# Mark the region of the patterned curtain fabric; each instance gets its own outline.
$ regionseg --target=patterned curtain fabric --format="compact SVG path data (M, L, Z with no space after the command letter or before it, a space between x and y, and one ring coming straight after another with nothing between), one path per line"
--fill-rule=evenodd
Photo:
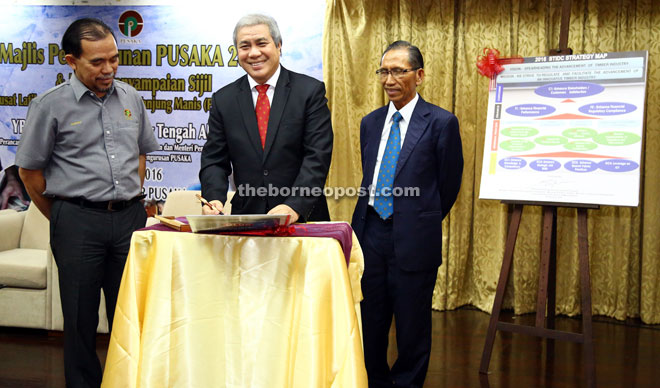
M324 32L323 68L335 134L334 153L327 186L346 188L359 187L361 176L359 126L361 117L388 102L375 73L383 51L388 44L401 38L418 46L424 55L426 78L419 92L426 100L455 113L460 120L465 166L462 187L457 203L443 224L443 264L440 268L434 298L434 309L452 309L469 304L489 312L492 306L503 255L510 209L496 200L478 200L486 118L488 80L478 74L475 65L477 57L487 47L499 49L503 56L542 56L558 46L562 0L495 0L491 1L429 0L388 1L372 0L328 0ZM639 317L648 324L660 324L660 151L660 2L656 0L577 0L572 3L569 44L575 53L649 50L646 117L641 174L640 207L630 208L605 206L588 212L593 313L620 319ZM519 313L533 312L535 308L542 227L541 207L525 206L515 251L514 261L504 305ZM557 259L557 314L579 315L580 301L577 247L577 217L575 209L561 207L558 212ZM327 198L333 220L351 220L356 197Z

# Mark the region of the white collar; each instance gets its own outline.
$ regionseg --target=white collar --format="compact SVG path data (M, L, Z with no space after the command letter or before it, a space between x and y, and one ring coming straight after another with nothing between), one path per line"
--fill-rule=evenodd
M267 84L272 88L275 88L276 85L281 71L281 65L278 65L277 69L276 71L266 83ZM260 84L258 83L248 74L247 73L249 85L251 90L255 88L255 87Z
M388 123L392 121L392 117L394 113L398 111L401 115L403 119L406 123L409 123L415 107L419 99L419 95L420 94L416 93L415 97L405 105L405 106L398 110L390 100L388 111L386 117L386 122Z

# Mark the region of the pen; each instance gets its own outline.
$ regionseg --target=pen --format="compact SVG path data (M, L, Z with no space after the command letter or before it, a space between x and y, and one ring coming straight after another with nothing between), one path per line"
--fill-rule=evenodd
M221 210L217 209L214 205L210 203L199 194L195 194L196 196L200 201L202 203L212 209L219 210L220 213L218 214L222 215L224 214Z

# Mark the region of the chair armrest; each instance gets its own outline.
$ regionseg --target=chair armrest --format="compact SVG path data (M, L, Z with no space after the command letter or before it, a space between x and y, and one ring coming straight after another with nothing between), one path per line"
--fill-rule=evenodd
M56 269L53 256L50 245L47 250L47 263L46 272L47 278L46 301L46 326L48 330L52 330L52 312L53 286L54 288L53 279L53 270Z
M153 225L158 224L159 222L156 218L152 217L148 217L146 221L146 223L145 227L149 227Z
M235 191L231 191L230 189L227 194L227 200L226 200L224 205L223 212L226 215L231 215L231 201L235 193Z
M0 216L0 234L0 251L18 248L25 218L25 211L21 212L3 212Z
M60 298L59 281L59 277L58 268L50 249L49 250L49 262L50 266L49 277L49 283L48 285L50 297L49 329L63 331L63 316Z

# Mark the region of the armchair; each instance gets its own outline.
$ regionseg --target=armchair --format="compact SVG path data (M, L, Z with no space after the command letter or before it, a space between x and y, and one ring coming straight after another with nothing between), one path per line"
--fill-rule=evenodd
M8 326L45 329L50 329L51 322L52 280L51 272L54 266L49 246L49 222L32 203L26 212L1 212L0 217L0 283L5 286L0 289L0 326Z

